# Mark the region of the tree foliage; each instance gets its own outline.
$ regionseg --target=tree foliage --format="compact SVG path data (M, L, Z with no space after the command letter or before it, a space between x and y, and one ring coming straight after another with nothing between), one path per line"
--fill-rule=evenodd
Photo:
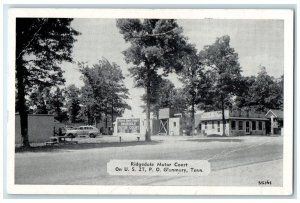
M267 74L266 67L260 66L260 71L256 77L252 76L253 77L245 77L243 82L245 89L240 90L241 94L236 97L236 103L237 107L252 110L266 112L270 109L283 109L283 76L277 79Z
M173 104L172 105L172 110L173 108L174 112L181 113L183 115L185 115L187 113L189 106L187 96L188 98L188 94L184 88L176 88L174 91L173 97L172 100Z
M24 84L29 87L33 85L39 85L50 86L62 84L64 83L63 72L60 67L60 62L65 61L72 62L72 57L71 55L74 41L76 41L74 36L80 34L70 26L72 19L64 18L65 19L53 18L17 18L16 23L16 61L17 71L22 68L23 72L23 76Z
M33 88L29 94L28 102L27 106L29 107L29 113L36 114L53 114L55 119L61 122L68 119L67 118L66 112L64 108L65 104L64 90L57 87L50 88L50 87L41 88L41 85L40 87L34 88Z
M176 92L176 90L174 84L169 80L160 77L156 79L151 81L150 100L150 111L154 114L152 115L158 118L159 114L159 109L164 108L173 108L174 104L174 99ZM147 101L147 95L143 93L142 100L146 103ZM143 106L142 106L146 111L146 107L144 104Z
M44 88L38 87L40 88L36 88L31 91L28 102L29 105L28 106L31 112L35 114L48 114L49 111L51 107L49 106L50 92L50 88Z

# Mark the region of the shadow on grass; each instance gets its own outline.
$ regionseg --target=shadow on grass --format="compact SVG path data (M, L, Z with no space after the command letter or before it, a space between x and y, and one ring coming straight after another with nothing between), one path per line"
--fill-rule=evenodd
M160 143L160 141L152 141L148 142L142 141L138 142L136 141L134 142L127 142L101 143L88 143L68 144L61 144L49 146L44 145L44 146L29 147L23 148L25 147L16 147L15 150L16 153L29 152L58 152L64 150L80 150L97 148L114 147L126 147L130 146L149 145L155 145Z
M215 138L211 138L199 139L186 140L186 141L191 142L204 142L202 143L209 142L243 142L243 140L242 139L223 137L225 138L218 138L220 139Z

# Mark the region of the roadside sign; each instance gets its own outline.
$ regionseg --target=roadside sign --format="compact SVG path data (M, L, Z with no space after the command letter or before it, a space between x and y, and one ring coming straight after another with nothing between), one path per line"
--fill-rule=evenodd
M117 119L117 132L120 133L140 133L140 119L138 118L133 118L131 119Z

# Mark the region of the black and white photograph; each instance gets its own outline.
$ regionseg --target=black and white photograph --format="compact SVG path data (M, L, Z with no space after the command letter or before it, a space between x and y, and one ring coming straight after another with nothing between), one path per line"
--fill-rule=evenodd
M10 90L9 133L8 186L9 192L17 194L175 194L292 195L293 117L293 11L285 9L273 10L215 10L211 9L171 10L155 9L151 10L53 9L10 9L10 54L9 85Z

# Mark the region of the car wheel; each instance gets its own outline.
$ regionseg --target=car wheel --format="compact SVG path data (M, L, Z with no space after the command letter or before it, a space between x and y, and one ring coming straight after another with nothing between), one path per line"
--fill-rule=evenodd
M91 138L95 138L96 136L95 135L91 133L92 134L89 134L90 139Z

